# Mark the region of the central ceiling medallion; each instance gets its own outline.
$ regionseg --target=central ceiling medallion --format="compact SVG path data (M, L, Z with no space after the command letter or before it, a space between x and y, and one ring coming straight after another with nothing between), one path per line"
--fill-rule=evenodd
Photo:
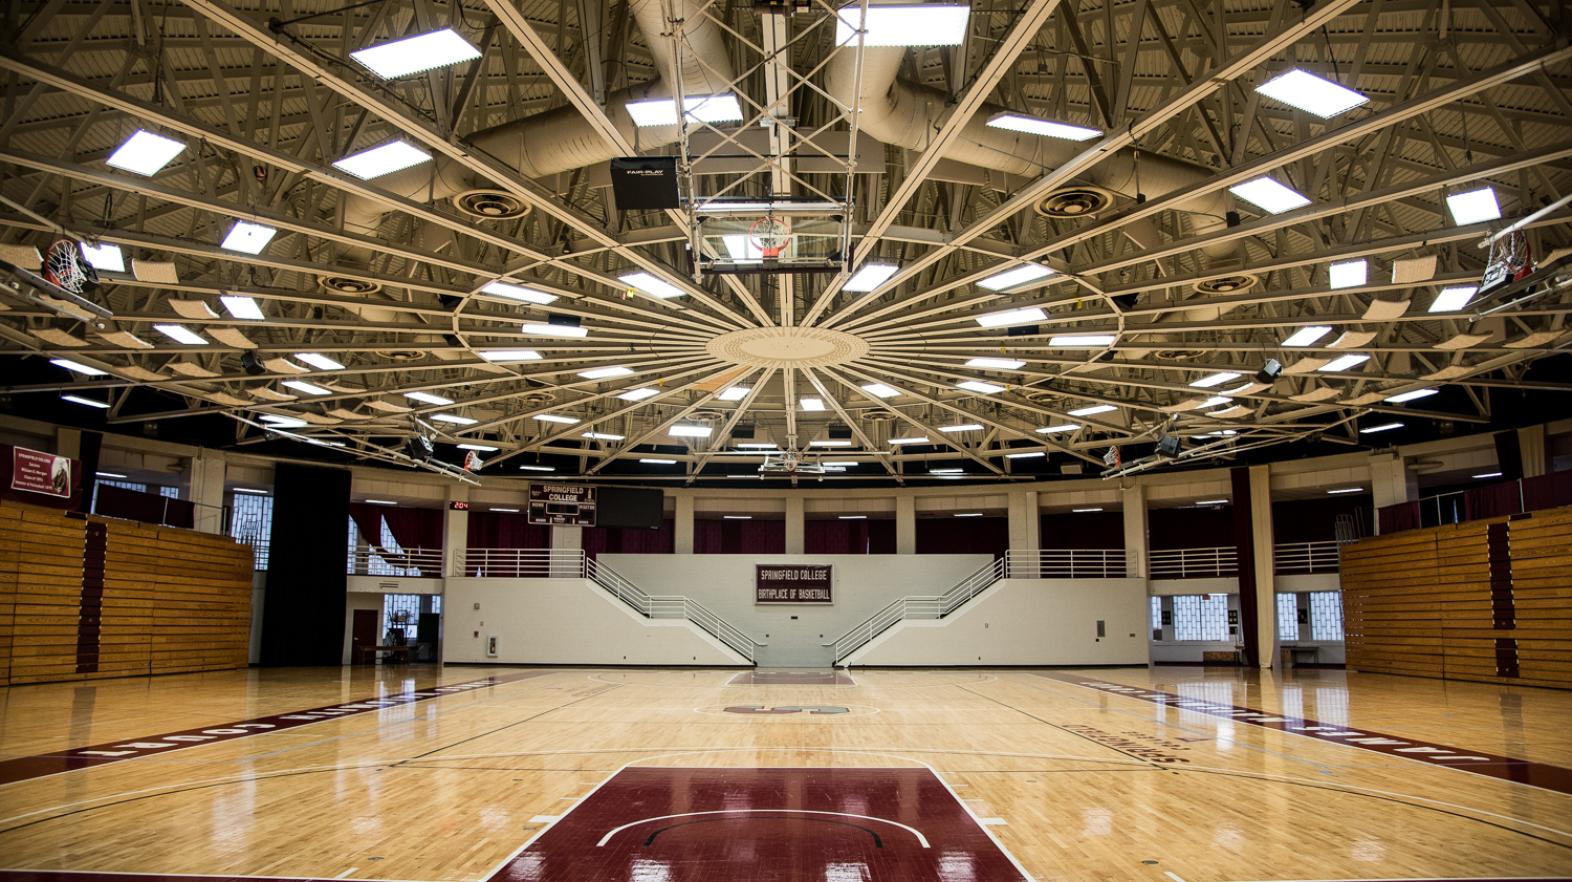
M869 350L869 345L861 338L839 330L809 327L788 326L744 329L720 335L707 342L706 349L714 357L731 363L753 367L792 368L812 368L837 366L864 356Z

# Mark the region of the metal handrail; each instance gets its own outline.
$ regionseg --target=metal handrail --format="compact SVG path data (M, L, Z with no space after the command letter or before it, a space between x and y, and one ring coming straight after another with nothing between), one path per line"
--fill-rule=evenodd
M697 601L682 595L649 595L629 580L606 565L586 556L582 556L584 576L611 593L647 618L678 618L688 620L752 662L756 661L756 647L762 645Z
M1122 578L1126 576L1127 557L1124 549L1036 549L1007 551L1006 560L1009 578Z
M467 548L462 556L455 556L449 575L460 577L521 578L579 577L583 575L584 552L579 549L500 548Z
M1232 546L1219 547L1152 550L1149 555L1152 578L1197 578L1234 576L1238 574L1237 549Z
M1345 543L1339 540L1306 541L1305 542L1279 543L1274 546L1274 569L1276 573L1285 574L1303 573L1310 574L1337 573L1340 569L1340 548Z
M827 645L834 648L834 662L838 663L896 623L905 619L936 619L944 617L1003 578L1007 571L1006 559L993 560L973 572L940 595L913 595L896 599Z
M422 578L438 578L442 576L444 555L442 549L403 549L396 552L382 547L371 546L357 548L349 554L346 562L348 575L390 576Z

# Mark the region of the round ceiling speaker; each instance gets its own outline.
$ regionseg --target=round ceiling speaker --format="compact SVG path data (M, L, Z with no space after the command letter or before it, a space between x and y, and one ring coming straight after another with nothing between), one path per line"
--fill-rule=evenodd
M320 276L317 281L320 287L329 292L348 295L363 296L377 293L382 290L382 285L376 282L340 276Z
M390 350L376 350L374 354L380 359L388 362L403 363L419 361L425 359L425 353L417 350L402 350L392 349Z
M512 194L503 191L491 189L475 189L462 192L452 197L453 204L457 210L466 215L483 220L506 220L520 218L530 213L533 207Z
M1226 276L1195 283L1194 288L1197 292L1205 294L1229 294L1240 293L1255 287L1259 282L1259 278L1250 274L1243 273L1234 275Z
M1051 192L1036 203L1035 208L1039 215L1054 218L1073 218L1093 216L1111 207L1115 199L1114 194L1101 188L1090 186L1076 186L1064 188Z

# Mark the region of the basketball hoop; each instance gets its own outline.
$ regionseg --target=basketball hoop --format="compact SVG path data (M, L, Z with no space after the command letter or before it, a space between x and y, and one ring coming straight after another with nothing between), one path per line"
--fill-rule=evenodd
M473 451L468 451L465 456L463 464L463 471L468 472L474 472L482 468L483 464L477 452Z
M764 260L776 260L791 241L792 237L789 220L772 215L766 215L753 223L750 227L748 235L751 242L760 252Z
M43 269L43 278L71 294L80 294L89 286L97 283L96 271L83 257L79 243L69 239L58 239L47 248Z

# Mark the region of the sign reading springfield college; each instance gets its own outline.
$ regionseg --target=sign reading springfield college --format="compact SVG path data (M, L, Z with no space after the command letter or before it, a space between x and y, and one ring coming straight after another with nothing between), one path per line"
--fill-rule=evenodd
M789 604L832 604L832 566L828 564L756 564L756 604L782 603Z

